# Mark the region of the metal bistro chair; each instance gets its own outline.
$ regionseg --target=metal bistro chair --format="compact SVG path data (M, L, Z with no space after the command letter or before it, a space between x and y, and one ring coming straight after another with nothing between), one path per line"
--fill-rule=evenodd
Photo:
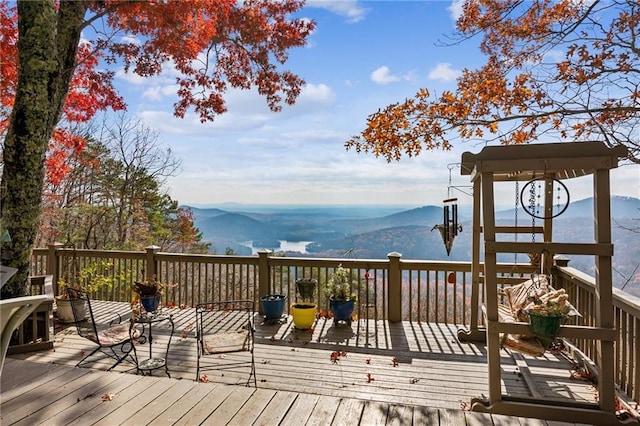
M109 367L107 371L114 368L128 357L134 362L130 354L133 349L132 334L130 330L131 326L130 321L122 322L122 317L118 314L117 325L114 325L114 319L107 325L100 325L95 322L90 300L88 293L72 288L67 288L67 293L72 302L71 304L75 323L78 335L91 341L99 345L92 352L82 358L75 366L80 367L84 364L86 360L99 351L115 360L115 363ZM85 318L87 313L90 318Z
M245 386L249 386L253 377L253 385L257 388L255 370L254 345L255 326L254 321L255 306L253 300L232 300L197 304L196 309L197 366L196 375L196 381L204 381L200 375L201 370L236 371L244 366L249 366L251 370ZM222 354L250 351L250 361L246 361L239 358L229 359ZM207 363L203 366L205 357L213 357L217 360L213 363Z

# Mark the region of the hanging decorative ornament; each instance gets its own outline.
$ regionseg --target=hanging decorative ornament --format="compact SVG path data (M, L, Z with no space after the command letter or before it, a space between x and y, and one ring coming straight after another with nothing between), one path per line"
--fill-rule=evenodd
M462 226L458 224L458 219L457 198L451 198L443 200L444 205L443 210L443 223L434 226L431 230L438 229L444 242L447 253L449 256L453 245L454 240L458 233L462 231Z
M456 282L456 275L454 272L450 272L447 277L447 282L450 284L455 284Z
M525 184L520 193L520 199L523 210L533 218L542 219L542 220L554 218L564 213L568 207L570 202L570 195L566 186L559 179L549 179L552 198L555 197L555 209L553 200L551 205L547 206L545 202L545 192L546 182L544 178L534 178ZM528 195L528 203L525 202L526 195Z

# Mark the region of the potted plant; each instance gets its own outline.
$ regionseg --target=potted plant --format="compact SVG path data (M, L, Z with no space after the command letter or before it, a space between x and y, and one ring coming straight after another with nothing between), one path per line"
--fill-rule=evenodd
M56 316L60 322L67 323L75 322L72 305L75 305L76 313L84 314L86 319L86 306L84 300L70 299L66 288L70 287L89 294L97 292L103 289L109 289L116 283L124 280L124 273L114 275L114 264L104 260L92 262L83 267L69 282L62 278L58 280L58 284L64 293L55 297L56 307Z
M313 278L302 278L297 280L296 281L296 288L298 293L303 301L295 303L290 306L290 311L293 319L294 327L298 329L311 329L316 319L317 309L317 304L312 301L318 281Z
M326 285L325 292L329 299L329 307L336 325L342 321L350 325L352 320L352 316L355 309L355 304L357 297L356 293L352 292L352 284L351 273L340 264L330 277Z
M539 295L535 294L531 297L531 302L524 308L524 312L528 315L531 330L535 335L553 339L557 335L561 325L569 315L579 315L575 309L568 301L568 296L563 288Z
M275 323L279 321L283 316L287 298L285 294L270 294L259 297L265 317L265 321L268 323Z
M312 301L318 281L313 278L302 278L296 280L296 288L298 293L303 301Z
M140 302L147 313L148 312L155 312L161 304L162 294L166 286L157 279L154 275L150 280L140 281L134 281L134 287L140 298Z

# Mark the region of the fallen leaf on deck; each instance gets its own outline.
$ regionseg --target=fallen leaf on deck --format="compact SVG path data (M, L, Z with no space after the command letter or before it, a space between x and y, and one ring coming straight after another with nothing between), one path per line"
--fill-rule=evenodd
M205 383L209 382L208 376L206 374L202 374L200 377L200 382Z
M184 329L181 334L181 338L184 340L186 340L188 336L187 332Z
M103 400L101 401L109 401L113 400L115 395L112 393L108 392L104 394L101 399Z

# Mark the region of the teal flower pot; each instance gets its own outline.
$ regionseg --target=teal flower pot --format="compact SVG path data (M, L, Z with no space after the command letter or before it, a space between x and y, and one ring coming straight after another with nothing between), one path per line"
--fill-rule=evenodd
M353 299L341 300L337 300L330 296L329 302L329 306L334 320L334 324L341 322L346 322L347 324L351 324L352 318L353 313L355 309L355 302Z
M265 314L265 320L269 321L278 320L283 316L287 298L286 295L280 294L272 294L268 295L262 296L261 295L260 300L264 314Z

